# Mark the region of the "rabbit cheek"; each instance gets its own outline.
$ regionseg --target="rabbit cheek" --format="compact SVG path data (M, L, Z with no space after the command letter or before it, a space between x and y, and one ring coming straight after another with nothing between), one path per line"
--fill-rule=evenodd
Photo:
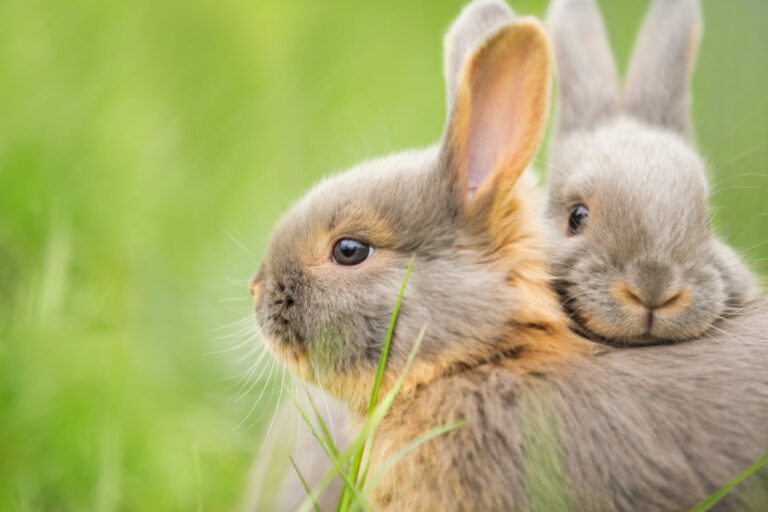
M660 320L657 331L659 337L664 337L672 339L688 339L696 337L704 333L724 312L727 294L723 280L715 268L702 265L702 266L689 271L686 280L690 293L688 300L682 302L679 307L674 307L660 315Z

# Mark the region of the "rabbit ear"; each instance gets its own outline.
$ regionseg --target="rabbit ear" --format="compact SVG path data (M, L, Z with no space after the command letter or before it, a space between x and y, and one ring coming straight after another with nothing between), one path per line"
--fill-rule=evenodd
M690 136L690 82L701 33L701 14L698 0L654 0L642 28L634 49L628 74L625 96L625 107L630 114L651 124L671 129L686 136Z
M558 132L565 133L576 130L592 128L615 115L618 110L618 82L616 68L604 25L599 9L593 0L554 0L549 8L548 21L553 40L559 89Z
M473 49L489 35L503 25L511 23L514 19L514 14L510 7L502 0L475 0L466 6L448 30L444 39L444 70L446 85L446 96L449 112L455 101L456 91L460 73L465 59Z
M457 87L456 98L443 141L443 155L450 171L451 187L462 195L462 202L473 196L472 203L491 198L506 185L514 183L532 159L538 146L546 117L549 96L550 56L547 39L540 24L533 19L525 18L514 23L501 27L478 45L464 61Z

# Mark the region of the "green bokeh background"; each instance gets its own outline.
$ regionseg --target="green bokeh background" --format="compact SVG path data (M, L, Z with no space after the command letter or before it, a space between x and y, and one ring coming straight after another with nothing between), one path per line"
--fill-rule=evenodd
M249 417L265 379L237 401L237 376L254 361L243 348L217 354L243 338L216 339L238 327L218 328L250 315L245 282L257 266L273 222L315 179L367 157L432 142L439 136L444 115L441 36L464 2L239 0L208 1L1 0L0 5L0 510L231 510L241 503L276 397L270 390ZM765 275L768 267L768 90L768 3L760 0L705 0L706 31L694 84L697 139L711 166L715 191L712 201L718 228ZM646 5L644 1L602 2L622 67ZM544 14L544 1L517 1L514 6L519 13Z

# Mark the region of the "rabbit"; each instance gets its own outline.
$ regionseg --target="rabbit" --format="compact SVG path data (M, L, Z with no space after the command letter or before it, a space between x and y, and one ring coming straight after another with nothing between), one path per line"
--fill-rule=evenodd
M764 454L768 446L768 344L759 339L768 327L768 301L761 298L723 322L720 333L707 333L695 343L651 346L629 350L599 345L572 332L550 276L547 233L536 199L535 183L525 171L537 150L547 115L551 58L547 35L535 19L513 17L487 29L487 9L503 9L501 0L473 2L449 32L445 60L451 113L437 145L366 161L317 185L278 222L261 265L251 283L256 318L270 351L299 377L320 387L345 403L356 422L362 421L395 299L412 256L415 262L398 317L381 390L386 392L400 375L421 329L427 325L423 341L392 408L377 429L370 460L370 478L379 480L369 497L376 510L676 510L692 506ZM766 482L753 477L722 502L723 507L743 509L768 501ZM465 425L428 441L387 468L387 462L414 437L462 418ZM733 340L739 340L741 350L732 350Z
M466 6L449 28L444 39L444 51L447 110L449 114L455 100L458 77L465 56L480 39L484 35L490 33L494 28L514 21L514 12L505 2L496 0L475 0ZM317 483L326 472L331 469L331 463L327 458L307 455L316 453L320 449L315 439L308 436L295 447L293 457L304 477L311 483ZM316 402L322 401L330 405L320 411L324 417L324 422L335 425L336 443L344 447L351 441L353 428L349 425L347 409L339 402L331 397L323 397L313 389ZM277 505L280 510L295 510L306 498L302 482L293 470L286 475L284 484L277 497ZM335 499L338 495L337 489L339 484L338 479L333 482L334 487L323 493L317 500L322 510L335 508ZM527 179L533 181L534 177L530 175Z
M449 114L455 100L458 77L465 56L483 35L490 33L496 27L514 21L514 12L505 2L496 0L474 0L463 9L459 16L449 28L444 39L444 51L447 110ZM327 458L308 455L318 453L319 447L314 437L307 436L302 442L295 447L293 457L304 477L311 483L317 483L326 472L331 469L331 463ZM336 443L344 447L351 441L353 428L348 424L348 411L341 403L331 397L324 397L314 389L315 401L329 403L321 412L324 416L324 422L335 425ZM285 482L277 497L277 507L281 510L294 510L305 500L303 484L293 470L285 476ZM323 493L317 500L322 510L335 508L335 499L338 495L337 489L339 484L338 479L333 482L334 487ZM253 508L248 506L244 509L249 510ZM257 501L254 497L250 502ZM530 176L531 181L536 179Z
M554 224L553 272L564 304L579 328L592 339L629 346L686 340L700 336L721 318L742 306L754 294L756 279L738 254L713 234L708 213L708 187L705 165L692 142L690 107L690 82L701 30L699 0L654 0L634 48L623 98L619 93L617 75L601 16L594 0L555 0L550 4L548 22L553 39L560 94L556 129L550 150L548 215Z

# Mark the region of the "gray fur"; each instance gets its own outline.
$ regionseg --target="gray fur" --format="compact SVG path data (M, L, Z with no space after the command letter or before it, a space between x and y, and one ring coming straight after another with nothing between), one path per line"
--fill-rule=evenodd
M368 162L322 183L309 193L278 226L263 265L266 276L263 284L265 299L256 315L270 337L286 339L311 350L319 380L362 365L372 370L376 366L394 302L411 256L415 255L417 264L405 295L405 302L398 319L398 336L389 363L393 369L400 368L421 328L428 323L429 330L422 344L421 354L428 356L447 350L472 350L473 344L487 344L500 334L496 325L509 317L509 304L515 300L503 285L506 272L483 263L483 248L462 229L458 191L445 186L443 173L451 172L435 147L398 154ZM302 268L296 257L302 254L314 229L323 228L335 218L355 218L361 205L376 212L395 230L397 239L391 244L378 242L368 272L346 269ZM360 225L351 229L355 235L366 237L368 226ZM489 320L487 328L472 321L480 316Z
M554 35L553 41L561 100L558 113L558 128L561 133L568 133L575 130L594 127L601 122L614 116L618 110L619 95L617 73L604 25L597 7L593 0L563 0L550 3L549 16L551 29Z
M768 373L755 360L768 361L768 343L754 333L768 330L768 302L751 303L751 311L721 325L727 335L712 335L688 344L618 349L608 348L602 354L582 360L561 371L538 376L521 376L491 365L450 377L445 386L454 391L448 401L427 390L402 406L424 430L465 416L471 425L439 438L409 459L403 480L408 484L396 490L387 510L485 510L659 511L688 510L768 451ZM768 471L764 470L737 489L714 510L762 511L768 501ZM418 460L446 452L454 454L448 466L433 466L427 472ZM488 384L478 392L476 380Z
M686 136L690 136L690 82L701 33L701 10L698 0L656 0L652 5L645 20L632 55L626 83L625 102L627 112L651 125L666 128Z
M502 0L474 0L465 7L447 31L444 40L444 70L446 85L446 97L449 113L453 107L460 73L465 59L471 50L490 33L505 23L513 22L514 14L508 4Z
M560 122L551 150L549 181L550 211L557 240L553 258L560 292L571 315L590 335L625 344L647 343L694 338L704 332L718 319L744 303L750 296L755 280L739 255L712 234L707 204L708 190L705 165L688 138L690 73L695 54L700 12L696 0L656 0L652 5L633 54L625 98L618 111L597 117L588 112L605 112L605 91L615 89L613 74L596 72L594 63L610 62L609 48L596 5L592 0L557 0L550 9L550 24L555 44L560 87ZM591 211L583 233L568 236L568 217L575 205L585 204ZM617 298L615 287L626 285L647 307ZM691 293L687 306L661 307L679 293ZM602 77L608 84L598 84L595 77ZM584 123L575 122L581 113Z
M351 389L344 376L357 371L371 378L397 292L411 254L417 259L399 317L388 365L388 375L398 373L422 325L429 325L416 365L422 369L453 360L434 380L401 396L377 432L372 475L380 452L396 451L404 429L414 435L463 417L469 424L426 443L395 466L376 494L383 510L550 510L564 506L572 510L680 510L689 507L734 476L768 450L768 342L768 301L751 303L696 342L626 349L594 348L585 341L577 341L588 349L532 372L523 362L531 344L499 356L530 297L510 284L509 260L496 259L484 218L471 218L448 136L440 145L366 162L317 186L279 223L258 276L257 319L267 335L269 347L289 363L306 357L312 366L302 375L359 409L360 389ZM647 169L694 186L693 216L680 227L694 226L706 213L706 187L696 154L678 135L639 130L636 121L617 121L608 137L585 132L562 147L564 162L634 162L638 175ZM374 256L357 269L331 267L323 254L338 234L368 239L376 246ZM662 228L669 238L680 236L677 221L660 226L651 224L632 231L606 227L604 236L618 246L643 244ZM725 510L749 510L768 500L766 482L755 479L738 488L720 507ZM540 231L534 225L515 242L528 256L544 250L531 242ZM615 193L612 197L616 206L636 207L648 197ZM581 175L575 192L603 186L584 173L570 173L554 180ZM729 250L721 244L712 249L721 270L733 264ZM659 273L655 259L656 252L648 252L637 272ZM684 239L673 247L702 247L709 234L700 239ZM549 332L534 322L526 326L545 341ZM683 172L663 173L670 157ZM668 215L677 215L680 202L666 201ZM580 140L593 148L591 153L577 153ZM699 268L701 282L717 278ZM636 145L621 142L641 133ZM381 236L382 223L392 236ZM663 150L647 152L643 144ZM698 263L696 250L687 256ZM612 152L617 143L624 153Z

